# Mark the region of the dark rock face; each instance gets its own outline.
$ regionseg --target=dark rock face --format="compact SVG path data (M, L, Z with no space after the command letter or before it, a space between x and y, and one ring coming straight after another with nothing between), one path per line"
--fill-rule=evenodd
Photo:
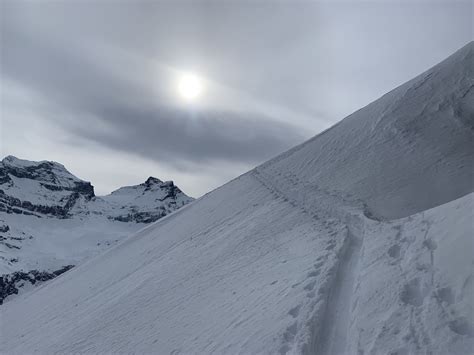
M162 199L161 198L162 201L169 198L170 199L176 199L177 194L182 192L178 187L174 185L173 181L166 181L168 182L164 182L161 186L167 192L166 196Z
M142 184L141 184L142 186L151 187L151 186L156 184L160 184L163 182L159 179L151 176Z
M165 210L163 208L163 210L155 212L140 212L130 213L126 215L123 215L114 217L110 217L111 219L122 222L127 222L146 223L150 223L154 222L163 217L167 214Z
M73 177L62 165L51 162L42 162L30 165L15 165L18 160L13 157L6 157L0 164L0 198L0 212L30 215L34 215L38 217L42 215L48 215L60 218L68 218L70 210L81 196L88 200L92 199L95 196L93 187L90 182L86 182ZM8 188L14 186L14 182L12 178L27 179L37 181L40 186L52 193L57 192L66 192L66 197L58 198L57 205L51 205L35 204L27 200L21 200L13 196L8 195Z
M19 271L9 274L5 274L0 276L0 305L3 304L4 299L10 295L14 294L18 294L20 288L24 286L26 282L34 285L39 282L42 282L50 280L58 276L71 269L75 265L67 265L52 272L45 271L31 270L28 272Z
M153 177L149 177L141 186L146 186L145 191L147 191L151 190L154 185L159 185L160 190L165 190L166 194L162 199L161 197L160 201L163 201L167 199L176 199L177 195L178 194L183 192L175 185L173 181L168 181L162 182L162 181L158 179Z
M66 218L67 216L68 208L64 208L67 206L55 206L37 205L33 204L29 201L22 201L14 197L7 195L4 191L0 189L0 211L8 213L22 214L31 215L35 215L38 217L42 217L32 212L35 212L43 214L52 215L61 218Z

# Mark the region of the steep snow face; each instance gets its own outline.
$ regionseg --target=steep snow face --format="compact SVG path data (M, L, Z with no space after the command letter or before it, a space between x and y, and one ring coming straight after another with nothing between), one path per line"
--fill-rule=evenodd
M1 342L6 352L77 353L121 352L148 353L193 353L416 354L464 354L472 352L474 345L472 223L474 204L472 180L468 181L474 155L471 146L470 103L463 98L472 95L460 73L469 73L472 43L442 63L304 144L268 162L142 230L116 247L57 278L46 286L12 300L1 311ZM439 191L435 187L448 177L450 186Z
M143 227L143 223L153 222L192 201L172 182L163 182L151 176L144 184L122 188L107 196L101 197L95 196L92 185L74 176L61 164L46 161L38 162L26 161L8 155L0 164L0 302L8 295L35 280L37 275L42 279L52 278L55 274L69 265L75 265L90 256L94 255L115 244L131 233Z
M369 213L376 217L393 219L403 217L447 202L471 192L474 179L474 96L473 54L474 47L472 42L443 62L348 117L330 129L264 165L275 171L297 175L304 182L335 193L358 203L365 203Z

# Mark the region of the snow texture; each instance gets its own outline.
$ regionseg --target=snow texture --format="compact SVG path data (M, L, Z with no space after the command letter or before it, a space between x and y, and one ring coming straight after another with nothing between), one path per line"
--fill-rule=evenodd
M407 354L470 354L474 346L473 301L474 297L473 214L474 207L473 178L473 82L472 69L474 44L470 43L443 62L345 119L335 126L303 144L245 174L140 231L117 246L58 277L46 286L12 300L1 311L1 345L7 353L200 353Z

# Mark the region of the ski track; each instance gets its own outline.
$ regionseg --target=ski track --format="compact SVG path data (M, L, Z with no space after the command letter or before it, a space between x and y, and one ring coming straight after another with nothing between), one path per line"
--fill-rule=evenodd
M252 173L253 177L272 193L275 198L282 199L302 212L311 216L315 223L320 225L325 233L333 237L334 222L328 223L336 218L338 224L342 224L345 231L345 237L339 248L334 247L335 263L328 271L325 279L321 276L318 280L321 284L318 294L322 295L309 309L311 314L307 314L306 329L298 331L306 334L306 340L300 345L293 346L293 350L309 355L314 354L344 354L348 349L348 337L351 320L350 314L353 301L352 297L356 279L358 262L361 254L363 239L360 235L363 231L354 232L354 228L360 225L361 218L353 215L345 216L344 208L351 204L343 198L335 194L320 190L301 181L297 177L290 174L269 174L260 169L255 169ZM296 326L290 326L283 335L283 345L279 351L283 354L291 350L287 334L292 333L292 339L296 334ZM340 204L336 210L329 211L318 207L318 199L323 201L329 197L332 201L337 198ZM305 187L302 194L291 194L291 186L297 185ZM300 305L290 311L296 317L303 306ZM266 169L272 170L268 165Z
M322 326L319 332L313 335L307 354L347 354L347 349L349 329L351 322L351 306L353 303L352 296L357 273L356 272L362 245L362 240L358 238L348 229L348 235L345 244L332 286L326 301L326 308L320 322Z

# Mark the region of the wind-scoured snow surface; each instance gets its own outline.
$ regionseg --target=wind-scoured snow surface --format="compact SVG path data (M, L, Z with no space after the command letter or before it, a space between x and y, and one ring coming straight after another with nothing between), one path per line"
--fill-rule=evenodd
M474 288L472 223L474 206L473 85L472 66L474 45L470 43L445 61L354 114L311 140L268 162L155 223L104 254L88 261L33 292L19 297L7 304L0 313L2 350L8 353L40 352L45 353L219 353L389 354L471 354L474 344L473 308Z

